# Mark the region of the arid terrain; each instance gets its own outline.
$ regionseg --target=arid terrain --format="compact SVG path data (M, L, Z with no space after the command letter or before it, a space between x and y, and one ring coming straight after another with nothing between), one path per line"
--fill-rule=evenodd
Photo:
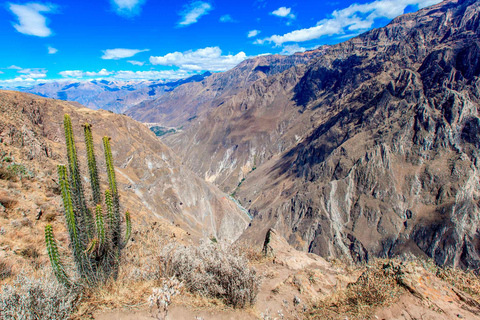
M446 0L438 4L394 18L386 27L371 30L344 42L290 55L262 55L246 60L226 72L206 73L176 81L93 81L44 84L24 90L41 94L0 90L0 319L263 319L480 319L480 116L480 0ZM67 189L74 188L75 180L69 166L68 188L57 174L57 165L65 164L71 155L64 115L70 115L80 169L79 179L88 186L91 179L83 126L90 123L103 193L112 186L107 162L103 160L102 136L109 136L121 210L131 212L132 232L114 258L119 266L106 281L87 282L77 257L84 254L93 264L109 253L98 244L100 240L109 245L120 238L100 239L104 219L110 219L107 200L105 218L101 205L92 230L99 234L81 250L76 249L69 222ZM85 197L92 216L96 205L94 192L85 187ZM62 258L61 271L74 280L63 283L55 261ZM54 242L45 232L47 224L53 228Z

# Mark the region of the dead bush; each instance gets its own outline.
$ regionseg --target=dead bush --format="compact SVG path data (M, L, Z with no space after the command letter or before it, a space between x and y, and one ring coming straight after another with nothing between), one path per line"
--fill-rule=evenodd
M20 255L25 258L29 258L34 259L38 258L39 254L37 249L32 246L30 246L26 248L20 250L19 255Z
M398 299L398 298L404 291L398 281L398 277L394 266L381 260L374 262L366 267L366 269L356 282L348 285L346 289L314 304L311 309L307 312L309 317L313 319L337 319L340 315L349 315L348 319L368 319L372 312L373 308L381 306L389 305Z
M56 220L57 215L58 214L54 213L50 212L52 213L47 213L45 216L45 220L48 222L52 222Z
M12 266L8 263L4 261L0 261L0 280L3 280L9 278L13 275Z
M15 173L10 170L9 170L6 168L0 167L0 179L2 180L13 181L17 181L17 177Z
M11 209L15 206L17 202L16 200L11 198L4 194L0 194L0 204L2 205L7 209Z
M453 286L471 295L474 299L480 300L480 276L470 269L466 271L461 269L448 267L442 268L437 267L436 275L440 278L448 283Z
M185 284L185 288L194 293L198 293L205 296L222 299L225 303L239 308L253 304L256 300L260 285L260 278L257 274L255 269L248 266L247 260L244 256L234 249L219 244L205 243L197 247L172 245L166 247L162 252L160 258L160 263L164 275L168 277L176 277Z
M0 319L11 320L21 319L24 320L34 320L47 319L58 320L69 319L74 310L79 299L79 295L76 291L67 289L55 280L49 277L45 279L33 279L22 275L17 278L12 285L6 285L2 286L0 296Z

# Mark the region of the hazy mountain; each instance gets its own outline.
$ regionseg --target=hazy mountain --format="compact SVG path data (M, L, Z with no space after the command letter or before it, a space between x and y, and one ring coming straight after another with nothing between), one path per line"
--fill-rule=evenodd
M111 81L103 80L79 81L51 82L37 85L30 88L18 88L22 91L39 95L44 97L78 102L87 107L93 109L103 109L113 111L117 113L122 113L129 108L143 101L155 99L183 84L202 80L211 74L207 72L201 75L196 75L188 78L175 81Z
M242 87L219 87L232 93L216 100L218 93L202 94L195 108L205 113L192 120L188 129L164 139L194 172L236 196L255 218L243 238L261 240L268 227L275 227L297 248L326 256L346 256L361 262L372 256L389 256L408 251L432 257L440 264L480 268L479 151L479 78L480 72L479 1L449 0L428 8L398 17L385 27L371 31L338 45L322 47L311 54L307 64L296 64L278 72L249 78L254 67L231 70L240 73L233 79L249 79ZM161 117L172 124L180 124L179 117ZM175 113L195 114L189 105ZM214 76L188 86L204 86ZM168 95L174 95L187 90L182 85Z

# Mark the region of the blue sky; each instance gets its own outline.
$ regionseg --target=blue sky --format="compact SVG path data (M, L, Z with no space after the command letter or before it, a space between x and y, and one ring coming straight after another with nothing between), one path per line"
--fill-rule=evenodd
M53 0L49 2L6 1L0 8L0 35L4 49L0 51L0 86L25 86L53 80L77 80L100 79L117 80L176 79L207 71L216 72L228 70L247 58L263 54L289 54L315 48L321 45L341 42L369 29L386 25L391 19L405 12L415 11L423 7L439 3L440 0L315 1L281 0L221 1L199 0L195 1L133 0L93 0L71 1Z

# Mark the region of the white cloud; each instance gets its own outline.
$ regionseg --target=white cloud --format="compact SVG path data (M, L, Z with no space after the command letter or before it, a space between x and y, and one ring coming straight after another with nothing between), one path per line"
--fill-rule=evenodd
M137 53L149 51L149 49L145 49L141 50L137 49L130 49L119 48L115 49L109 49L101 51L105 54L100 58L105 59L112 59L116 60L124 58L128 58L133 56L137 54Z
M41 79L25 78L17 77L13 79L1 80L0 81L0 86L3 87L7 88L24 87L28 87L36 85L43 83L49 82L52 80Z
M145 0L111 0L111 5L118 15L123 16L129 18L140 14L142 5L147 1Z
M314 27L297 30L291 32L283 35L276 35L266 38L257 40L255 43L260 44L267 42L274 43L278 46L288 42L302 42L317 39L323 36L342 35L348 32L358 33L358 31L364 31L372 27L375 20L381 18L386 18L391 19L404 13L405 8L410 5L418 6L420 8L439 3L442 0L379 0L364 4L354 4L342 10L336 10L331 14L331 18L321 20ZM285 14L285 11L280 12Z
M181 26L187 26L191 24L196 23L200 17L209 13L213 9L211 4L207 2L201 1L196 1L184 6L184 10L180 14L182 17L181 21L178 24Z
M47 70L42 68L23 68L13 65L7 68L8 69L17 70L17 74L18 72L20 74L15 78L18 79L33 79L46 78L47 76Z
M261 31L257 30L252 30L248 32L247 37L249 38L257 36Z
M128 60L127 62L133 65L139 66L143 66L145 62L141 61L132 60Z
M112 72L110 72L105 69L102 69L98 72L88 72L90 71L85 72L80 70L68 70L60 72L58 73L63 77L79 78L90 77L101 77L108 76L112 74Z
M0 74L4 74L4 72L0 71Z
M202 70L215 71L225 71L232 68L247 58L246 54L242 51L235 55L222 55L222 50L218 47L209 47L192 51L168 53L164 56L150 56L150 62L154 65L176 66L188 70L194 70L198 71Z
M174 79L178 79L185 78L193 74L192 72L184 70L166 70L156 71L153 70L149 71L118 71L113 77L113 79L120 80L146 80L167 79L169 80Z
M56 6L51 4L30 3L23 5L10 3L9 8L12 13L16 15L19 23L17 24L13 24L14 28L19 32L24 34L42 37L46 37L51 36L52 32L47 26L47 22L46 17L40 13L52 13L56 10Z
M271 14L279 17L283 17L291 19L295 19L295 15L292 13L291 12L291 8L281 7L276 10L274 10Z
M301 47L297 44L292 44L294 45L288 45L284 47L280 54L283 55L291 55L298 52L305 52L307 49L303 47Z
M58 52L59 51L55 48L50 46L48 46L48 54L54 54Z
M229 14L224 14L226 15L222 15L219 20L221 22L238 22L232 18Z

